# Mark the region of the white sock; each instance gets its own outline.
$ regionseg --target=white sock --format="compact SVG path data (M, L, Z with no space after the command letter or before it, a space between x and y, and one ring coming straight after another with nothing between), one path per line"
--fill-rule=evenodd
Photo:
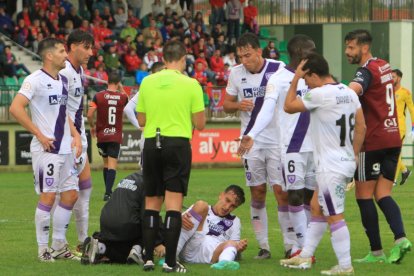
M52 248L56 250L59 250L63 248L66 242L66 233L72 212L72 206L69 206L65 205L61 202L59 202L58 206L57 206L53 215L53 232L52 237L53 239L52 244Z
M92 180L89 179L79 182L79 188L78 199L75 204L73 208L74 218L75 216L76 227L78 238L79 243L82 243L88 236L88 231L89 209L89 202L92 189L91 186L91 181Z
M106 251L106 245L104 243L98 242L98 254L104 254ZM139 252L141 252L140 250Z
M325 232L327 227L327 223L325 218L323 217L312 217L312 218L308 226L305 241L304 246L300 254L301 257L304 257L309 258L313 256L316 249Z
M342 220L330 225L331 233L331 240L333 248L337 257L338 261L340 267L345 269L351 267L350 244L350 234L346 222Z
M191 215L190 221L191 219L191 221L194 225L192 229L190 230L186 230L183 228L181 228L181 231L177 247L177 257L189 239L193 236L197 229L199 225L202 220L202 216L197 213L191 209L190 208L189 212Z
M222 261L234 261L236 257L237 253L237 251L235 247L233 246L227 246L222 252L219 257L219 262Z
M306 233L307 225L307 218L304 209L303 205L297 206L288 205L289 211L289 217L295 231L297 243L299 248L303 248Z
M252 201L250 211L251 209L251 223L252 223L256 238L258 242L261 249L271 250L270 249L268 239L268 229L267 214L266 207L264 202L258 202Z
M49 237L50 221L50 213L52 206L48 206L43 204L39 202L36 209L35 214L36 237L37 239L39 254L46 248L48 248Z
M296 236L294 232L294 230L290 222L288 208L288 206L278 206L278 219L279 225L281 229L282 234L284 243L285 252L291 249L292 249L293 245L297 244L296 240Z
M311 219L311 209L310 205L304 204L304 208L307 220L307 225L308 225Z

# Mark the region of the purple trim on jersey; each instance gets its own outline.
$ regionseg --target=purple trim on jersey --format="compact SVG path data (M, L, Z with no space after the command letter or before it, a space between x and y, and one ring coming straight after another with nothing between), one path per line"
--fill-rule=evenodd
M81 133L82 120L83 108L83 98L82 96L78 109L75 114L75 118L74 125L80 135Z
M39 189L42 194L43 190L43 176L44 178L43 172L44 174L43 169L39 169Z
M53 206L49 206L41 203L42 202L38 202L37 208L41 210L46 212L50 212Z
M289 211L288 206L278 206L278 212L288 212Z
M255 208L256 209L261 209L265 208L265 202L261 201L257 201L253 200L251 202L251 207Z
M342 221L339 221L330 225L330 227L331 233L332 233L344 227L346 227L346 222L344 220L340 220Z
M76 73L80 74L81 68L80 70L81 66L80 65L78 69L75 68L75 67L68 58L67 60L75 71Z
M263 70L265 67L267 63L267 61L268 60L264 59L264 62L262 66L259 71L254 74L260 74Z
M60 74L57 75L57 78L55 78L52 76L42 68L40 70L54 80L59 80L59 78Z
M85 180L79 181L79 190L85 190L91 188L92 186L91 178Z
M285 187L286 189L286 176L284 168L284 166L282 166L281 170L282 168L282 175Z
M196 212L192 209L189 210L190 215L194 218L199 222L201 222L203 218L202 217L201 215Z
M294 213L300 212L304 210L304 206L303 205L297 206L288 205L288 208L289 212Z
M250 132L254 125L257 117L262 107L264 100L264 96L260 97L257 97L255 101L254 106L249 123L248 124L245 131L244 130L244 135L245 135ZM277 71L280 65L280 63L275 63L271 62L273 63L269 63L263 75L262 81L261 82L260 87L265 86L266 86L268 81L267 74L273 72L273 73Z
M294 69L287 65L286 67L285 65L285 69L289 71L294 74L295 74L295 69Z
M56 121L54 133L55 140L53 144L55 148L50 151L51 153L55 153L55 154L59 153L62 140L64 133L65 126L66 120L66 104L62 105L61 103L59 110L58 116ZM62 81L62 95L66 95L66 101L68 96L68 91L66 88L67 84L68 86L68 81L66 77L62 76L61 75Z
M305 112L301 112L297 124L293 133L292 136L291 140L287 149L286 153L299 152L300 152L301 147L305 138L310 122L310 112L309 111Z
M222 220L215 225L208 225L209 229L207 235L214 236L218 236L224 233L232 227L234 222L233 223L234 218L232 219L227 218L227 216L223 218L222 219Z
M330 216L336 215L335 209L333 203L332 198L329 192L330 191L327 191L323 193L324 199Z
M312 216L310 222L325 223L327 222L325 217L316 217Z
M71 211L73 208L73 206L70 206L65 204L60 201L58 204L59 207L60 205L60 207L69 211Z

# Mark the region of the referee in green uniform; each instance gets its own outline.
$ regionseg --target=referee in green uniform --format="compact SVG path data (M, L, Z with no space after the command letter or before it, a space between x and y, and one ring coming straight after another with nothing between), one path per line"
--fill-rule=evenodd
M166 212L164 237L166 249L166 256L163 272L186 272L186 268L176 261L176 250L181 229L181 210L184 196L186 195L190 173L192 156L190 142L192 135L192 124L198 130L202 130L205 125L204 103L202 89L196 80L182 74L186 65L186 49L183 43L179 41L170 41L163 47L163 53L166 69L145 78L140 87L140 93L136 111L139 125L145 127L144 135L145 141L143 152L143 172L145 191L145 210L143 222L143 242L146 253L144 268L146 271L154 269L153 256L154 243L157 236L159 223L159 214L164 198Z

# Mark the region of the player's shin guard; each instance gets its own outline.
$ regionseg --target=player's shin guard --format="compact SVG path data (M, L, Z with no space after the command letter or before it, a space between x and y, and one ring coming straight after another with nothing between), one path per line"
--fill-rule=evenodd
M295 206L290 205L288 206L289 210L289 214L290 220L294 228L296 234L296 238L298 245L299 248L302 249L304 244L305 237L305 233L307 228L307 219L303 205Z
M226 246L228 247L224 248L222 252L219 256L219 262L222 261L234 261L236 257L237 253L237 251L236 247L232 246Z
M290 222L288 208L287 204L286 206L278 206L278 220L281 230L283 237L285 252L289 251L292 247L293 245L297 244L296 239L296 235L294 234L294 230Z
M394 235L394 240L401 238L406 236L404 229L403 222L400 209L396 202L394 201L392 197L388 196L379 200L377 203L384 215Z
M252 223L256 238L258 242L261 249L271 250L270 249L268 239L268 227L267 214L266 207L264 202L254 201L252 201L250 211L251 209L251 223Z
M81 244L88 236L88 231L89 209L89 204L92 187L91 179L90 178L79 182L79 188L78 199L73 208L73 212L75 217L76 227L78 236L78 240Z
M177 211L170 211L172 210L166 212L164 232L164 237L166 250L166 254L165 261L169 267L174 267L176 264L176 255L178 242L180 235L182 223L181 217L181 213Z
M326 219L323 217L312 217L308 226L305 239L304 246L300 254L301 257L310 258L312 257L324 234L328 225Z
M194 226L193 227L191 230L186 230L183 228L182 227L181 232L179 238L177 249L177 255L179 255L182 249L186 243L194 234L203 218L202 217L202 216L191 209L189 212L191 214L191 218L190 219Z
M351 263L350 248L350 234L346 222L343 220L337 222L330 225L331 235L331 241L333 248L338 260L339 266L342 268L349 268L353 265Z
M52 207L53 206L48 206L43 204L39 202L37 206L35 214L36 236L39 249L39 254L46 248L48 248L49 235L50 223L50 214Z
M371 251L375 251L382 250L382 246L381 241L379 228L378 215L376 207L373 199L357 199L357 201L360 211L362 223L365 229L367 235L370 242Z
M155 243L155 241L158 235L159 229L159 212L154 210L145 210L144 214L143 223L143 244L146 252L145 259L146 260L153 260L153 254Z
M53 230L52 239L53 237L52 247L54 250L58 250L62 249L65 245L66 241L66 233L72 212L73 206L69 206L64 204L60 201L56 208L53 215Z
M106 184L106 194L112 194L112 189L116 176L116 170L112 169L108 169L107 176L105 184Z

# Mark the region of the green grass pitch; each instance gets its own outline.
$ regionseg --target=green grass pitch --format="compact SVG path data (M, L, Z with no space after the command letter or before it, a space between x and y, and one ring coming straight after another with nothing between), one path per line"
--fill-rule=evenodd
M0 212L0 275L110 275L143 274L141 268L137 266L119 265L108 265L84 266L78 263L67 261L59 261L52 264L40 263L37 259L37 248L35 235L34 218L35 207L38 199L34 191L32 173L1 173ZM248 249L243 253L240 270L236 271L223 272L212 271L208 265L188 265L189 273L193 275L319 275L320 270L328 268L336 264L336 258L331 246L328 231L325 235L316 253L317 262L311 270L305 271L290 270L279 266L279 260L283 255L283 248L281 235L277 222L276 204L272 194L268 192L267 203L267 208L269 220L269 231L272 259L258 261L252 259L258 251L258 246L249 219L249 193L246 187L247 202L234 212L242 219L242 237L248 239L249 243ZM224 189L228 184L238 184L245 188L243 173L243 169L196 169L192 171L189 189L189 195L185 200L186 207L198 199L205 200L212 204L216 201L218 193ZM347 193L346 210L346 218L351 234L352 258L362 258L369 250L368 241L361 225L359 211L355 201L353 191ZM394 197L400 205L404 219L406 232L409 238L414 242L414 182L412 176L404 186L397 186L394 191ZM414 255L411 251L400 265L380 264L354 264L356 275L412 275ZM104 202L102 201L104 190L101 172L92 172L93 189L90 207L90 218L89 233L99 229L99 214ZM381 234L385 251L388 255L393 243L393 236L380 210ZM73 218L67 236L69 241L72 245L76 244L76 232ZM132 171L118 171L117 176L118 181ZM161 269L157 267L156 271L151 274L160 274Z

